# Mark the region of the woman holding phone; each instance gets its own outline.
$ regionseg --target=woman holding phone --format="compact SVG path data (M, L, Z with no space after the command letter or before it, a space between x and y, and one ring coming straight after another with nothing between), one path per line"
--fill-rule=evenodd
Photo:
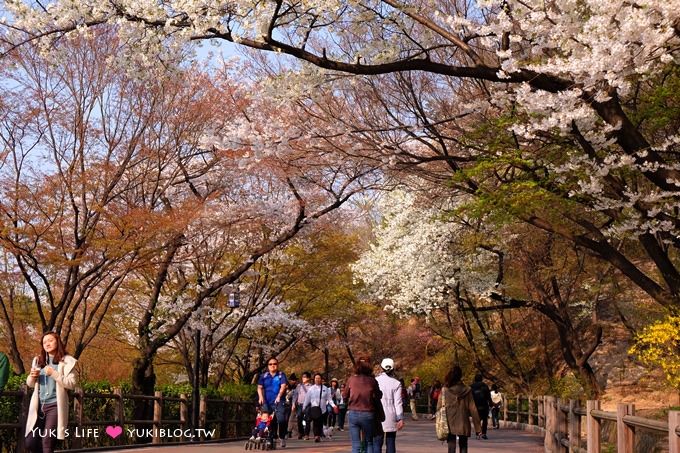
M59 336L52 331L42 336L40 351L33 361L30 374L27 378L27 385L34 388L30 403L25 432L27 450L33 452L50 453L54 452L56 441L64 439L68 422L68 411L69 405L67 389L74 389L77 383L77 377L75 367L77 360L66 353L65 348Z

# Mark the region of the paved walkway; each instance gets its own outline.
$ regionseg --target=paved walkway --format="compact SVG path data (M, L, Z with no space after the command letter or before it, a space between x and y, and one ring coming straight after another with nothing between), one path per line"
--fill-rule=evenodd
M540 435L509 429L489 430L489 440L478 440L473 437L469 441L469 453L482 452L524 453L544 453L543 439ZM446 444L437 440L434 433L434 421L408 421L403 430L397 434L397 453L443 453L447 451ZM341 452L346 453L351 451L351 443L349 437L349 432L336 432L332 440L326 440L316 444L311 440L288 440L288 446L284 449L278 448L274 451L299 451L305 453L330 453ZM232 442L228 443L158 447L150 449L131 449L124 452L167 453L178 453L188 451L198 453L228 453L245 452L244 442ZM265 450L252 450L256 452Z

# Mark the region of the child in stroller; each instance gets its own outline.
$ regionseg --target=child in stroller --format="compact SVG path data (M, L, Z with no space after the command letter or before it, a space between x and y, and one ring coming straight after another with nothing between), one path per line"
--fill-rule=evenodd
M275 448L273 443L269 440L269 427L272 418L267 407L265 406L259 408L255 424L250 437L246 442L245 447L246 450L259 449L269 450Z

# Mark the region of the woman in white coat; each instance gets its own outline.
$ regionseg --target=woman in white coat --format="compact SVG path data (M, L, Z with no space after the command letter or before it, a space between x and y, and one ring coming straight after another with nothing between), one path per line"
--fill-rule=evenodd
M41 340L41 348L38 356L34 358L30 373L27 378L27 385L34 388L29 407L25 433L27 450L33 452L52 453L55 448L56 441L65 439L68 422L68 415L69 403L67 389L74 389L77 383L77 377L75 367L77 360L66 353L65 348L59 336L54 331L44 335Z
M390 376L394 369L394 361L390 358L385 358L381 363L382 373L376 377L380 389L382 393L381 401L385 414L385 420L382 424L382 432L376 434L373 441L374 449L374 453L379 453L382 451L383 439L385 439L386 453L396 453L396 432L403 428L403 414L402 391L401 383L396 379Z
M320 373L314 374L314 385L308 388L303 405L303 413L307 413L308 421L312 423L313 430L315 438L315 442L320 442L321 435L323 437L324 415L329 404L336 412L337 407L332 398L331 390L322 384L322 377Z

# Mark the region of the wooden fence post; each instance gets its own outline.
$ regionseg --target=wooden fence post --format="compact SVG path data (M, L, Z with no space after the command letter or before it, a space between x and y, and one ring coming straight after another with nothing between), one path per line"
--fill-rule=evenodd
M183 393L179 395L180 400L179 407L180 427L182 431L181 441L185 442L186 438L184 434L187 428L188 412L187 398L186 394Z
M74 390L74 402L73 400L74 408L74 420L73 422L76 427L82 428L83 418L84 396L84 390L80 387L76 387ZM82 438L74 435L72 442L72 448L77 449L82 448Z
M537 402L538 416L538 421L537 425L545 429L546 428L545 411L545 396L540 396Z
M634 415L635 410L633 404L618 403L617 408L617 451L622 452L632 452L634 448L634 428L625 424L623 418L627 415Z
M669 453L680 453L680 436L676 433L676 429L680 426L680 411L669 411L669 433L668 437L669 441Z
M520 422L521 402L521 398L518 394L518 396L516 396L516 418L515 422L516 421L518 425Z
M205 395L201 395L199 405L199 428L206 429L207 405L207 400ZM201 431L201 441L205 440L205 431Z
M544 409L546 425L545 428L544 445L547 452L553 453L557 453L555 447L555 420L556 414L554 410L556 402L554 396L544 396Z
M124 423L125 425L124 416L124 405L122 389L123 388L117 387L113 389L113 394L116 395L116 401L115 420L118 425L123 429L123 434L117 437L116 438L116 444L121 446L124 442L125 438L125 432Z
M162 407L163 403L162 398L162 392L156 391L154 395L153 427L152 444L157 444L161 443L160 430L161 426L162 414Z
M591 412L594 410L600 410L600 400L588 400L586 404L586 419L587 453L600 453L600 446L601 442L600 435L601 431L600 420L593 416Z
M579 406L579 401L570 399L569 402L568 427L569 445L570 445L569 450L571 452L575 452L579 451L580 447L581 419L579 415L575 411Z
M563 451L568 452L569 448L564 446L561 442L562 439L567 439L569 431L569 414L564 412L561 407L565 406L568 407L568 401L564 399L558 399L557 409L558 417L558 424L557 447L559 452Z
M534 399L530 396L529 395L527 399L528 401L528 421L527 419L528 425L533 426L535 425L534 420L533 403Z
M504 398L503 411L503 421L506 422L508 421L508 398L506 397Z

